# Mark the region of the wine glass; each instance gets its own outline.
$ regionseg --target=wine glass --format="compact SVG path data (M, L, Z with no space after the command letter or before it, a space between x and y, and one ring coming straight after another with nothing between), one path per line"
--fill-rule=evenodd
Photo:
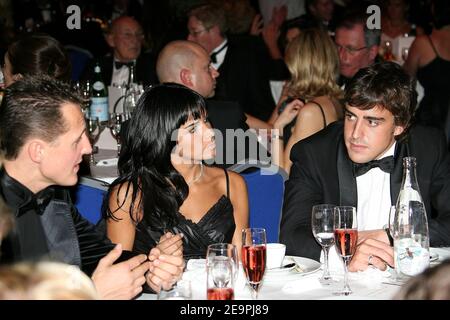
M123 118L122 114L114 113L111 114L110 125L110 130L112 135L115 139L117 143L117 148L118 152L117 155L120 156L121 148L121 138L120 140L121 127L123 122Z
M98 140L103 129L101 125L100 124L98 117L92 117L86 119L86 122L89 139L92 147L92 150L90 158L90 164L94 165L97 163L96 162L94 158L94 154L98 152L98 147L95 146L95 144Z
M124 113L128 113L131 117L136 107L137 103L142 93L139 85L132 83L125 93L123 109Z
M356 249L358 233L357 228L357 221L356 208L349 206L339 206L335 208L335 232L334 230L335 237L336 249L339 256L343 259L344 265L344 285L343 289L333 293L336 295L348 295L352 293L352 291L348 284L348 265Z
M238 267L238 259L236 246L232 244L222 243L208 245L206 258L207 276L207 300L234 300L234 284L236 280Z
M248 283L252 290L252 298L256 300L258 296L259 287L265 272L266 260L266 231L262 228L248 228L242 230L242 263Z
M409 48L407 47L403 47L405 48L402 48L401 52L402 58L404 62L406 61L409 53Z
M82 99L82 103L81 108L83 113L85 117L89 117L90 95L91 97L91 85L89 80L84 80L86 81L76 81L73 86L73 89L79 94Z
M332 282L332 278L329 272L329 266L328 262L329 250L331 246L335 244L334 233L334 210L335 206L327 204L321 204L313 206L312 211L312 216L311 221L313 234L316 240L322 247L324 255L324 268L322 277L318 280L324 285L330 285Z
M162 287L157 295L157 300L191 300L192 296L191 282L188 280L179 280L173 287L168 290L164 290Z

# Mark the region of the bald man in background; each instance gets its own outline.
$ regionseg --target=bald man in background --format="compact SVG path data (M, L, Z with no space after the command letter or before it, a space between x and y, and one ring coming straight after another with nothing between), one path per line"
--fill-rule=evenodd
M146 86L157 83L157 79L155 69L155 57L149 52L142 52L142 47L144 39L144 33L142 27L134 18L126 16L122 16L113 21L109 30L105 37L106 42L113 51L100 59L95 59L88 64L82 76L83 79L93 79L93 74L95 63L98 60L101 68L103 80L107 86L114 84L120 85L124 84L128 84L129 78L130 66L133 65L135 69L136 82Z
M210 56L203 47L192 41L181 40L171 42L163 48L158 57L156 65L156 70L158 78L161 83L168 82L172 82L184 85L197 92L202 95L205 99L213 97L215 93L216 79L219 75L218 71L211 65ZM223 149L218 146L216 160L216 165L223 167L229 167L229 166L246 159L257 159L259 154L250 154L250 145L254 144L256 151L259 146L257 136L252 132L247 132L248 139L244 142L237 139L231 140L234 137L227 137L226 130L231 129L235 130L240 129L244 131L250 129L246 123L246 117L239 103L232 101L205 100L208 112L208 117L215 129L219 130L223 138ZM240 142L245 148L245 150L236 150ZM231 146L234 142L233 148L226 148ZM233 161L229 161L232 154ZM215 142L219 142L217 138ZM227 156L229 151L230 156Z

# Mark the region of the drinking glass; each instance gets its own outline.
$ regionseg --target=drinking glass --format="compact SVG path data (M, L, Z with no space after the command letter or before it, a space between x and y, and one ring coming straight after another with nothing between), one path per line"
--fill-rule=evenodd
M208 245L206 257L207 277L207 300L234 300L234 285L237 278L238 262L237 250L235 245L224 243L217 243Z
M84 80L86 81L76 81L73 85L73 89L81 96L82 100L82 106L81 104L82 111L85 117L89 117L90 95L91 97L91 85L89 80Z
M161 288L157 296L157 300L191 300L192 296L191 284L189 280L179 280L173 287L168 290L165 290Z
M123 111L131 116L136 108L137 102L142 94L143 93L139 85L137 84L131 84L130 87L126 89L124 100Z
M99 138L101 133L104 129L101 125L99 121L98 117L93 117L91 118L87 118L86 120L86 124L89 138L92 148L92 150L90 158L90 164L95 165L96 163L95 159L94 158L94 154L98 152L98 148L95 145Z
M327 204L321 204L313 206L312 211L312 216L311 220L312 230L314 236L316 240L322 247L323 252L324 256L324 263L323 276L318 280L324 285L330 285L332 282L332 278L329 272L329 266L328 262L329 250L331 246L335 244L334 233L334 210L335 206Z
M252 290L252 298L256 300L257 299L261 281L264 275L266 263L266 231L262 228L248 228L242 230L242 263L248 283Z
M344 265L344 284L343 289L333 293L337 295L348 295L352 293L352 291L348 284L348 265L356 249L358 233L357 228L357 221L356 208L349 206L340 206L334 208L335 216L335 229L334 233L337 253L343 259Z
M117 143L117 148L118 152L117 155L120 156L121 148L121 141L120 137L121 127L123 122L123 118L122 114L113 113L111 114L110 123L110 130L112 135L115 139Z
M409 48L405 47L403 49L402 47L401 53L403 61L404 62L406 61L409 53Z

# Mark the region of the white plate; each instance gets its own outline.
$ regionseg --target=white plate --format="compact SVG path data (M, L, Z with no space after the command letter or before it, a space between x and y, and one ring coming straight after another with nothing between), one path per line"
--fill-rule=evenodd
M320 269L321 265L320 262L314 260L309 258L293 256L286 256L287 259L292 261L293 260L297 263L298 267L299 265L303 271L304 272L299 272L304 275L312 273Z
M439 255L438 254L434 252L430 252L430 262L431 262L435 261L439 259Z
M276 273L287 273L295 267L293 264L293 266L286 268L273 268L265 270L266 274L271 273L269 274ZM292 259L285 257L282 263L283 266L294 263L294 262Z
M283 262L283 266L284 265L294 262L304 271L298 272L298 268L294 267L291 269L271 269L266 270L264 277L264 282L274 282L294 280L305 275L315 272L320 269L321 264L314 260L308 258L292 256L286 256Z

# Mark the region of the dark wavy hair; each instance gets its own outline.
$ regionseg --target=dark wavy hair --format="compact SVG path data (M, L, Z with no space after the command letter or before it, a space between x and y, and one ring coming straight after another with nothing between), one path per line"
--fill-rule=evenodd
M11 67L12 74L33 75L39 75L44 74L56 79L66 81L70 80L71 72L71 64L67 52L60 42L48 35L44 34L29 34L18 40L9 46L7 54Z
M106 219L118 220L108 205L108 200L112 192L120 193L121 189L125 187L125 195L121 204L118 199L118 208L122 207L126 199L131 197L130 217L137 224L137 212L143 210L143 220L148 224L166 230L174 226L178 220L177 215L179 208L187 197L189 190L187 183L181 175L173 166L171 162L171 154L176 145L176 139L172 139L173 133L190 119L198 119L206 115L205 102L202 96L196 92L182 85L171 83L165 83L147 89L139 100L135 111L122 138L124 140L118 165L119 176L111 185L103 204L103 214Z
M417 94L415 88L415 80L411 77L397 64L393 62L381 62L359 70L346 86L345 101L350 106L355 107L361 110L368 110L378 106L386 109L393 114L396 125L405 127L405 133L411 124L414 114L417 102ZM399 138L404 135L403 133Z

